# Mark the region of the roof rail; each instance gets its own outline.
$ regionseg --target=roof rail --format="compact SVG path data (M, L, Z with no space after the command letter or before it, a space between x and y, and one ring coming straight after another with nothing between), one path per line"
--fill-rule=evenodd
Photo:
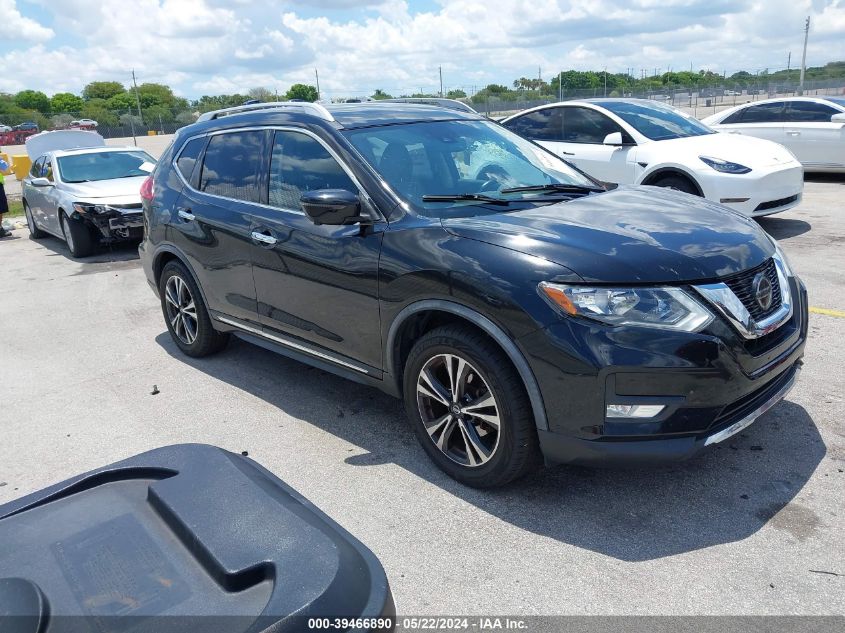
M237 106L204 113L196 120L199 122L217 119L224 116L241 113L273 109L297 109L313 115L324 120L332 122L335 120L331 113L321 104L308 102L266 102Z

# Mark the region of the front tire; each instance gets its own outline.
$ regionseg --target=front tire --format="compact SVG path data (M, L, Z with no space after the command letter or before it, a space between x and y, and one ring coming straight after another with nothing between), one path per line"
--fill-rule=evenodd
M24 200L23 204L25 215L30 234L30 239L37 240L46 237L46 233L37 227L29 205Z
M667 188L679 191L700 197L700 195L693 183L689 179L682 176L671 175L660 178L653 183L654 186Z
M68 217L66 213L61 212L60 221L61 227L67 244L73 258L81 258L89 256L93 251L94 245L94 241L90 232L86 226L79 220L73 220Z
M163 313L168 330L175 344L187 355L193 357L202 357L216 353L225 347L229 339L229 334L217 332L214 328L198 287L192 276L182 262L172 261L165 265L159 280L159 291Z
M540 454L532 409L522 382L506 355L481 333L462 325L450 325L435 329L421 337L411 350L405 366L404 395L406 410L418 439L432 460L445 472L460 482L473 487L484 488L502 486L526 474L538 465Z

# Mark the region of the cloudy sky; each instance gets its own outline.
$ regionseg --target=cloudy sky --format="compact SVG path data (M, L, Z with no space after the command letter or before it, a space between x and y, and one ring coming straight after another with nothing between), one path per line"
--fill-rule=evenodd
M370 95L377 87L394 94L439 90L438 67L442 66L445 87L470 89L492 83L508 83L518 76L537 76L538 67L546 80L562 69L636 70L707 68L721 72L784 68L791 50L793 67L800 62L804 17L812 16L808 66L845 59L845 0L168 0L0 0L0 93L32 88L51 94L62 91L78 92L89 80L129 81L133 67L140 81L164 82L188 98L263 86L283 92L294 82L312 83L317 67L324 96Z

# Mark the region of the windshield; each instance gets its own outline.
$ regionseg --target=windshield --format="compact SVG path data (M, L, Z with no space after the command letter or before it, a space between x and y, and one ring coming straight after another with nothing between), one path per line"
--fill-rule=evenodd
M58 170L64 183L75 183L106 180L142 176L148 176L150 172L139 168L145 163L155 164L155 160L145 152L139 150L135 151L111 151L88 153L65 156L57 158Z
M711 134L716 133L693 117L667 105L659 104L651 104L621 100L619 101L602 101L600 105L607 110L617 115L646 137L652 140L666 140Z
M824 97L826 100L831 102L843 108L845 108L845 98L829 97Z
M477 214L486 201L478 199L455 200L454 196L483 194L482 198L496 198L504 201L546 203L559 201L564 194L560 192L532 191L507 192L507 189L559 184L596 188L595 183L549 152L491 122L474 120L454 120L425 122L358 129L346 132L347 138L397 194L423 213L439 217ZM488 212L501 212L503 206L499 205ZM442 196L442 200L423 199L430 196Z

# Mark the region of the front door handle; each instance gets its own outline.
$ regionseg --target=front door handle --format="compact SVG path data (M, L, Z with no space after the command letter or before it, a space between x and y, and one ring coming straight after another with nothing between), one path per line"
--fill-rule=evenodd
M562 155L570 156L574 156L576 154L572 153L574 152L562 151Z
M269 245L275 245L278 241L274 236L263 233L257 231L253 231L251 234L252 239L258 242Z
M177 211L177 215L182 219L186 221L191 221L195 220L195 214L191 213L190 209L180 208Z
M788 130L786 133L787 135L792 136L800 136L801 134L801 132L796 130Z

